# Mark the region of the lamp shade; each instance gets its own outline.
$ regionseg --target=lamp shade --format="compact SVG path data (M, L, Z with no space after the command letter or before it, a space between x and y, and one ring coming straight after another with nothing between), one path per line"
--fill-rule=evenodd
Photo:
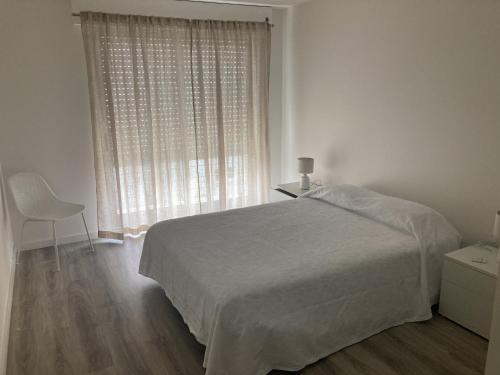
M499 242L500 242L500 209L496 214L494 227L493 234L495 239Z
M303 157L299 157L298 160L298 172L302 174L306 174L313 173L314 167L314 160L313 158Z

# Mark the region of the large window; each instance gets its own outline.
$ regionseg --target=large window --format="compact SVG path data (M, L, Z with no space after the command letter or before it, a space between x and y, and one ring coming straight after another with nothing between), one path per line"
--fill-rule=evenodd
M137 232L160 220L266 202L268 183L268 152L267 129L270 27L265 23L198 21L134 16L82 13L82 26L90 86L98 197L100 234Z

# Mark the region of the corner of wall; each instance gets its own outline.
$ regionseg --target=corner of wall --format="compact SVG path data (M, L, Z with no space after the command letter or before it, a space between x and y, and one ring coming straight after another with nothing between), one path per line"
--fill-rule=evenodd
M3 175L2 167L0 164L0 374L6 374L7 368L8 349L11 315L13 296L14 279L16 263L14 258L15 254L14 248L15 246L12 230Z
M7 299L3 315L4 319L1 323L0 332L1 333L0 340L0 374L3 375L7 374L8 351L10 332L10 327L12 307L13 300L14 280L15 273L16 269L16 261L12 257L10 266L10 270ZM16 254L13 250L11 254Z
M293 106L294 98L293 46L294 32L293 26L296 6L287 8L283 23L283 56L282 89L283 95L282 116L283 120L282 125L281 163L282 169L282 182L292 182L296 177L294 161L297 155L295 136L295 126Z

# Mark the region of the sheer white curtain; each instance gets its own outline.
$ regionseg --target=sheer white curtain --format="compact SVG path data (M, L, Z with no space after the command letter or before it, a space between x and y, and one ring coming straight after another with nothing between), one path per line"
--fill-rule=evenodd
M97 186L99 230L101 236L139 232L160 220L230 208L234 208L266 202L269 185L268 107L270 41L270 26L264 23L209 21L198 21L151 17L115 15L85 12L80 14L88 71L91 104Z

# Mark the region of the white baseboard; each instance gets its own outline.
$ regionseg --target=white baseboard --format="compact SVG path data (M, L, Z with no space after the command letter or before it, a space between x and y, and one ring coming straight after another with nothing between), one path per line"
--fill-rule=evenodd
M50 246L53 246L53 242L52 237L48 239L39 240L28 242L24 242L22 248L23 251L37 249ZM88 240L86 233L78 234L62 237L57 237L58 244L67 244L84 241ZM97 233L89 233L92 240L99 238L98 237Z
M15 259L16 258L12 257L11 262L11 271L9 281L9 285L7 302L5 316L4 314L5 319L2 323L3 327L0 331L3 337L0 337L0 374L5 375L7 371L8 348L10 332L11 314L12 310L13 296L15 274L16 268L16 264Z

